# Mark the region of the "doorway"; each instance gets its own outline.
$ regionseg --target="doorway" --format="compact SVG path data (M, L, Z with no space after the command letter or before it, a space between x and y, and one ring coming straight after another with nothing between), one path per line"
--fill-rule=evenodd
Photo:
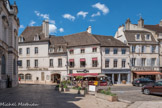
M57 83L60 82L61 77L60 74L52 74L51 76L51 80L53 83Z
M118 80L118 74L114 74L114 84L117 84Z

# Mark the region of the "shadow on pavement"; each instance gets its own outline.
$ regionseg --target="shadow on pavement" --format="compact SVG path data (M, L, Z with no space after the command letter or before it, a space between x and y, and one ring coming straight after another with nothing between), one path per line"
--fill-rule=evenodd
M4 89L0 90L0 107L2 107L1 104L6 103L13 103L17 105L21 103L26 104L31 104L33 103L39 105L31 108L34 108L68 108L79 108L78 106L71 102L73 101L77 101L81 100L83 96L77 94L61 93L57 91L54 90L55 86L51 85L19 85L19 87L7 89ZM21 107L23 106L18 106ZM27 108L29 108L28 106Z

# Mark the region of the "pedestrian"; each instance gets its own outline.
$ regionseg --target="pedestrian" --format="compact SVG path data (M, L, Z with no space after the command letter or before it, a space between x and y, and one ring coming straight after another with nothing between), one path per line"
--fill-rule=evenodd
M21 82L21 78L19 76L19 84Z

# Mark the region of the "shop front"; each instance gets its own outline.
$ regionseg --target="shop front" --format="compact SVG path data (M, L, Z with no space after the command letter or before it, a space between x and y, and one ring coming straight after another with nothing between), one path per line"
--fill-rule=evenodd
M156 81L160 79L161 79L161 77L162 73L157 71L134 71L133 74L133 79L140 78L148 78L152 80Z
M131 70L129 69L104 69L103 68L102 73L108 76L108 79L111 79L114 85L115 84L127 84L131 83Z

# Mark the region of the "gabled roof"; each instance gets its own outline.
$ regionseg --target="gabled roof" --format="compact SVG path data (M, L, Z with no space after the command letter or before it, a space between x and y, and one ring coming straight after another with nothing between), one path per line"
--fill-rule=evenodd
M30 42L34 41L34 36L39 35L40 39L40 41L44 40L48 40L49 39L44 37L46 36L42 33L42 26L33 26L29 27L29 26L25 28L25 29L20 36L22 36L24 38L24 42Z
M128 42L141 42L150 43L154 43L152 42L156 43L156 41L152 34L152 33L146 31L136 30L128 30L124 31L125 36ZM135 36L136 34L140 34L141 36L141 41L138 41L134 38L137 38ZM145 35L147 35L148 33L151 37L151 41L149 41L145 40Z
M159 26L159 24L155 25L144 25L144 28L151 30L152 30L158 33L162 33L162 26Z
M57 53L62 53L66 52L67 43L66 42L63 37L64 36L50 36L50 47L54 47L54 52ZM63 48L63 52L59 52L57 51L59 47L62 47Z
M67 43L69 47L75 46L79 46L94 45L98 45L101 43L97 42L99 41L95 39L92 34L91 34L87 32L82 32L78 33L69 35L63 37Z
M114 47L127 47L127 45L120 41L116 39L112 36L108 36L98 35L92 35L100 42L101 46L105 46Z

